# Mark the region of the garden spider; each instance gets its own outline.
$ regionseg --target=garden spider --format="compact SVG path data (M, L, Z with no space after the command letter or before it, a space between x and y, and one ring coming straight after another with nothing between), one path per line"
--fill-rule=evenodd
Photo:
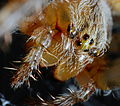
M53 75L57 80L61 81L65 81L71 78L75 78L81 87L81 89L77 91L70 90L70 95L64 96L54 100L54 104L63 105L72 105L79 101L83 102L87 100L92 93L95 92L96 88L109 89L107 85L103 83L106 81L98 79L102 74L98 71L104 64L104 60L102 63L98 63L99 59L107 50L111 41L111 37L112 21L111 11L106 1L104 0L53 0L48 3L45 7L30 14L27 19L26 19L19 24L19 28L21 32L29 36L30 36L26 43L26 47L30 49L27 50L29 51L23 60L23 64L21 65L13 79L12 83L12 87L17 88L23 84L24 82L28 82L30 76L35 80L34 76L31 74L35 71L41 74L40 68L49 67L54 66L53 71ZM95 71L91 65L96 64L96 60L99 66ZM98 73L98 75L95 74L95 77L91 76L95 73ZM66 102L69 100L70 98L70 102Z

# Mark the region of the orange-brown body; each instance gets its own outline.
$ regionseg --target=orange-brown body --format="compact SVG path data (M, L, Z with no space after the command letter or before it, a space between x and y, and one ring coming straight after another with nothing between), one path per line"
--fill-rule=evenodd
M29 48L29 52L23 60L25 62L21 66L16 75L13 79L12 86L16 88L28 80L32 75L32 71L39 71L40 73L39 67L47 67L54 66L53 75L57 80L63 81L67 80L71 78L76 77L77 80L83 87L89 83L91 83L94 85L90 89L94 91L95 87L103 89L109 89L106 85L105 81L100 79L102 75L102 68L100 68L105 66L104 60L96 59L97 58L103 55L111 40L111 36L110 35L112 23L111 14L109 8L103 0L85 2L85 0L62 0L64 1L55 0L55 2L52 2L46 7L41 11L35 13L31 16L27 18L24 22L22 22L20 26L20 30L24 33L30 36L27 42L27 48ZM106 6L107 10L107 14L102 9L101 4ZM97 62L98 66L96 68L95 66ZM108 18L105 17L108 15ZM85 95L88 96L89 94Z

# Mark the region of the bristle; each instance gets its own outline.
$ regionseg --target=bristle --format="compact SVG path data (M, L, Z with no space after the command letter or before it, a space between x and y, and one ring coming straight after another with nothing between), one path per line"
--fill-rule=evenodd
M17 69L16 68L4 67L2 68L4 69L16 71Z
M44 99L39 96L39 94L37 94L37 97L43 102L45 102Z
M22 63L22 61L11 61L14 63Z
M32 72L29 68L28 64L23 64L19 70L18 70L16 74L13 78L11 86L14 88L17 88L21 86L25 81L29 80L30 75L32 75Z
M32 75L29 76L35 81L37 81L37 79Z
M41 96L40 98L40 94L38 93L37 92L37 96L40 100L40 105L45 106L55 106L55 103L54 105L53 101L55 98L56 97L53 97L50 93L50 95L53 100L50 101L48 101L44 100Z
M82 87L78 90L68 88L68 90L71 92L69 94L65 94L59 97L56 97L58 98L54 100L54 103L60 106L71 106L78 102L83 102L89 99L89 96L95 92L95 86L93 84L89 83L89 84Z

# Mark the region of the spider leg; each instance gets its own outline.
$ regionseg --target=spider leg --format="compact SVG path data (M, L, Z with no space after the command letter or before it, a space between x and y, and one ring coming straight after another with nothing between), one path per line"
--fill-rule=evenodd
M16 74L13 78L12 85L12 87L17 88L23 84L23 83L28 81L30 76L32 76L32 72L35 71L39 70L39 66L43 59L42 54L43 56L44 51L50 46L51 38L51 36L49 32L48 34L48 29L39 28L39 32L37 29L38 32L36 33L36 31L32 34L36 34L36 36L35 40L34 38L33 41L33 45L30 46L32 46L31 49L24 59L23 63L19 69L18 70ZM35 79L34 77L31 78ZM35 35L31 35L34 36L35 36Z
M96 88L94 84L90 82L90 83L87 84L83 86L78 90L76 90L68 89L70 93L59 97L56 99L55 99L54 103L60 106L64 106L63 105L67 106L71 106L78 102L83 102L88 100L89 99L89 95L90 96L95 92Z

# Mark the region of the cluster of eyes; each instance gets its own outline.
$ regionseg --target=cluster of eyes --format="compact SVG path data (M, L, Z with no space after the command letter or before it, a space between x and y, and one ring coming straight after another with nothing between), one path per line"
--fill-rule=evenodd
M70 39L71 37L72 39L77 35L80 30L78 29L75 31L71 31L71 26L69 24L67 31L68 31L70 35ZM87 41L90 37L87 33L83 35L82 39L85 41ZM82 45L82 41L78 40L77 39L76 44L77 46L81 46ZM91 45L95 42L94 41L92 38L89 43L89 45Z
M89 35L87 34L83 34L85 35L81 38L85 41L89 40ZM78 40L77 39L76 44L77 46L81 46L82 45L82 41ZM89 45L91 45L95 42L94 41L92 38L89 43Z
M87 48L82 50L85 52L88 52L89 55L94 57L98 56L98 50L95 48ZM86 42L89 40L90 36L88 34L84 34L82 38L82 40ZM79 40L76 40L76 44L77 46L81 46L85 43L81 43L83 42ZM94 44L94 40L92 38L89 43L90 47L91 46Z
M87 44L90 46L92 46L94 44L94 40L89 38L91 37L86 33L87 34L84 34L81 40L79 38L75 41L75 45L78 47L80 47L86 43L84 42L86 42L90 39L89 43ZM98 50L95 48L87 48L83 49L84 52L88 52L89 55L95 57L99 56L98 55ZM73 38L77 36L75 35L77 35L79 31L78 30L74 31L71 31L71 28L69 24L67 31L69 32L69 36L71 39L75 39Z

